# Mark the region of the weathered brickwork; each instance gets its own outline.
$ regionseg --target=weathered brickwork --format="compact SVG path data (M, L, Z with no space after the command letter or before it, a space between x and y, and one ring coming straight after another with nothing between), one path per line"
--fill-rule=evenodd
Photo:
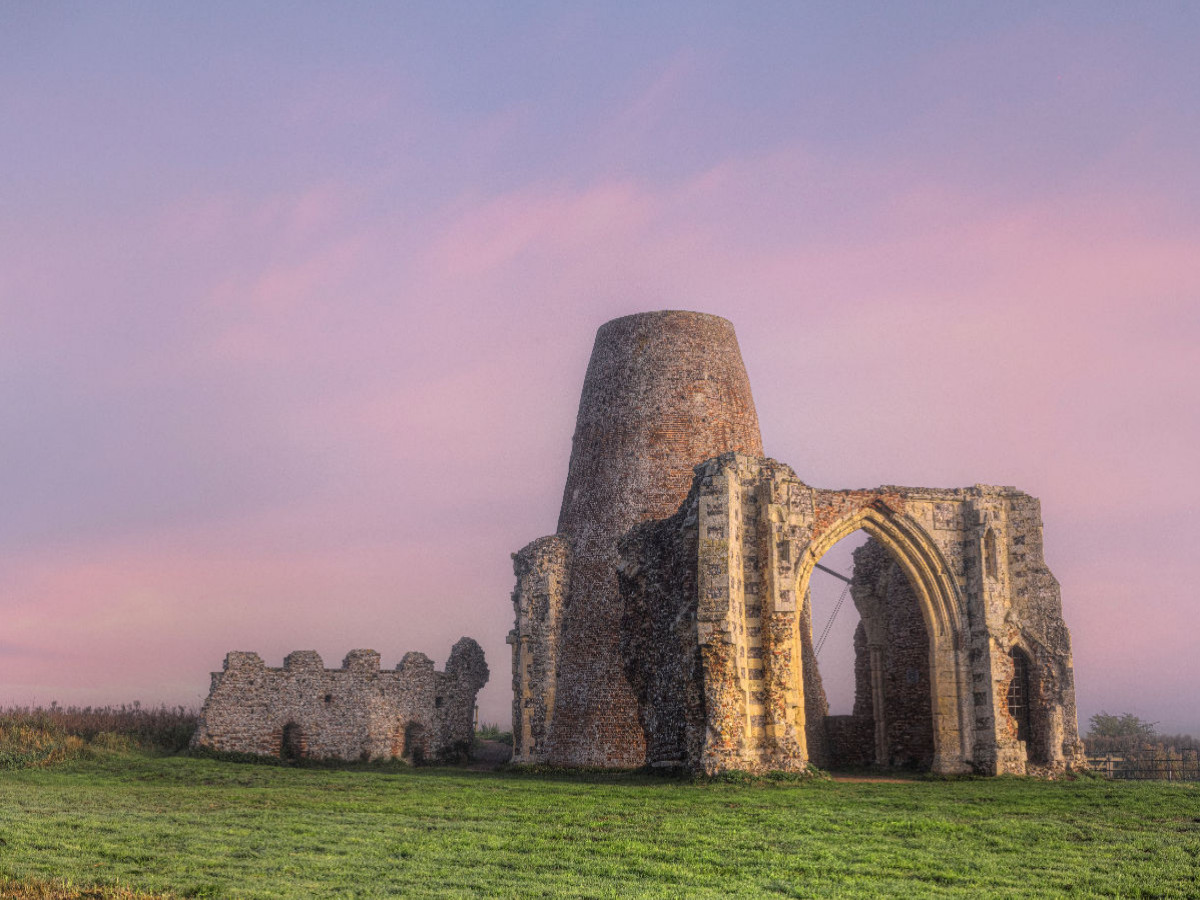
M483 652L475 641L464 637L454 645L444 672L437 672L432 661L422 653L409 652L394 671L380 670L380 655L372 650L351 650L340 669L326 669L315 650L289 653L282 668L267 668L257 653L230 652L221 671L213 673L210 693L191 745L220 751L320 759L373 760L397 757L412 760L453 760L466 756L473 738L475 697L489 677Z
M750 389L730 323L712 316L667 312L625 317L601 327L586 376L558 532L514 554L516 626L509 639L513 645L515 758L520 762L602 766L681 765L702 770L803 770L811 763L905 765L945 772L1057 772L1080 760L1069 637L1061 616L1058 586L1042 559L1039 502L1014 488L929 489L888 486L867 490L822 490L805 485L788 466L763 457ZM835 542L861 528L875 540L858 552L852 594L864 622L856 641L856 702L853 716L830 717L813 649L808 583L815 564ZM1010 705L1017 684L1030 698L1027 712Z
M553 709L532 712L531 719L550 723L534 757L537 761L563 765L636 766L646 761L645 739L638 717L638 705L621 663L618 645L623 606L616 581L617 541L633 524L672 515L688 492L693 467L704 459L730 450L761 455L761 439L750 387L732 325L720 317L690 312L665 311L633 315L611 321L599 329L585 377L557 531L571 551L569 585L557 640L555 687L544 697ZM538 628L525 629L518 614L517 634L535 634ZM524 647L535 657L542 653L527 642ZM514 717L514 731L524 727Z

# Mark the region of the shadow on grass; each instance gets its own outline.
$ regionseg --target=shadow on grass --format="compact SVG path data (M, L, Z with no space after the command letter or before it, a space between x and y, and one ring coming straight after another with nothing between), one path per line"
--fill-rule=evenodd
M814 767L805 772L778 772L753 773L737 770L707 776L684 768L665 768L645 767L626 769L595 767L566 767L504 763L482 769L471 759L453 763L435 762L415 765L404 760L350 761L331 759L283 759L278 757L219 751L197 748L179 755L230 764L275 768L405 775L419 774L424 778L536 781L606 785L623 784L662 784L715 785L726 784L759 786L807 784L831 779L828 774Z

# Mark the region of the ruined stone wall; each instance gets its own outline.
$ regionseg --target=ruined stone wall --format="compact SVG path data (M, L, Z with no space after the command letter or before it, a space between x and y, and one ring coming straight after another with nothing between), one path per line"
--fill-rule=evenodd
M507 639L513 647L513 763L533 763L542 759L553 720L561 621L570 579L570 546L562 536L551 536L535 540L513 556L517 584L512 596L517 625Z
M351 650L340 669L326 669L315 650L289 653L282 668L268 668L256 653L230 652L222 670L212 674L212 685L191 745L219 751L279 756L284 752L285 728L297 755L317 759L371 760L395 757L449 760L465 755L473 738L475 697L489 675L480 645L464 637L455 644L444 672L437 672L432 661L422 653L408 653L394 671L380 670L380 655L372 650Z
M761 439L749 384L732 325L721 317L689 312L665 311L626 316L599 328L584 381L557 533L568 541L572 558L568 593L561 619L555 688L548 736L537 760L564 765L637 766L646 761L646 747L636 699L621 662L618 644L622 612L617 579L617 541L637 522L671 516L688 492L696 463L729 450L761 454Z
M656 766L683 766L701 754L707 724L700 651L697 638L695 597L697 571L691 563L696 557L697 521L678 514L668 519L649 522L634 527L619 544L622 562L618 570L621 595L624 601L620 647L627 677L638 702L640 724L645 736L647 761Z
M994 754L993 769L1014 774L1055 772L1083 757L1084 751L1078 736L1070 637L1062 617L1059 586L1044 561L1040 504L1036 498L1007 489L986 489L970 503L964 517L971 535L968 557L969 579L981 598L981 632L974 645L989 664L989 677L980 681L991 689L976 692L981 721L995 737L993 746L981 749L981 755ZM1017 725L1007 710L1008 686L1014 672L1010 655L1014 646L1026 651L1032 665L1030 705L1031 733L1028 745L1017 738Z
M805 650L812 624L797 614L796 596L806 596L813 565L839 539L862 527L879 543L859 554L865 570L854 594L864 625L860 681L870 674L871 715L827 718L825 733L831 756L874 729L875 761L929 767L939 772L1033 771L1027 767L1026 748L1018 746L1003 703L1013 666L1006 654L1015 641L1028 652L1034 664L1039 723L1035 740L1049 746L1040 771L1059 771L1073 762L1076 746L1070 648L1055 584L1040 558L1040 521L1034 499L1012 488L908 489L896 485L861 491L828 491L805 486L790 468L770 459L725 454L698 467L692 490L674 518L633 530L622 543L625 669L641 685L651 682L668 648L690 646L683 633L694 626L701 664L691 683L673 688L702 692L706 730L699 757L687 740L688 765L708 771L804 768L813 757L808 738L822 733L806 721L814 705L805 694L820 689L814 661ZM649 747L681 747L675 715L666 704L667 691L639 690L638 700L655 708L641 711ZM696 531L695 547L679 536L690 527ZM690 567L696 573L694 585L678 573ZM1014 547L1022 548L1021 568L1013 566ZM671 677L686 682L684 666ZM660 741L657 730L674 730Z
M567 765L627 766L679 763L703 769L797 769L827 757L871 726L876 762L922 764L942 773L1062 771L1079 755L1069 636L1062 620L1057 583L1043 561L1038 501L1012 487L817 489L803 483L789 467L764 457L750 388L732 325L723 318L668 310L619 318L599 328L585 378L556 536L536 541L516 555L513 644L514 726L518 761ZM813 566L834 543L861 527L893 560L856 599L867 631L858 677L871 683L860 690L856 714L832 738L812 642L808 582ZM1005 701L1013 674L1012 647L1029 655L1034 704L1028 743L1020 740Z

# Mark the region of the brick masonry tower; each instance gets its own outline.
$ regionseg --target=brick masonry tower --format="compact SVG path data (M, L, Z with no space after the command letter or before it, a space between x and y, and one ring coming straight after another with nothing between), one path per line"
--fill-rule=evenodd
M518 625L510 639L514 644L514 708L515 760L563 765L638 766L646 761L645 743L634 697L618 655L622 609L616 574L618 539L637 522L670 516L687 496L697 464L730 450L761 457L761 436L749 383L732 323L714 315L681 311L660 311L627 316L606 323L598 330L584 382L556 537L536 541L517 554L518 589L514 594Z

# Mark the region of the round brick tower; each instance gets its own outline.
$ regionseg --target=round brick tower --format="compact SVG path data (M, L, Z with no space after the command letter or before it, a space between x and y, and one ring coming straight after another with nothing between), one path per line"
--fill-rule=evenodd
M622 610L615 571L617 540L637 522L673 515L687 495L697 463L730 450L762 457L761 437L750 386L731 322L713 315L682 311L660 311L627 316L608 322L598 330L584 382L557 532L569 539L573 552L569 599L565 607L552 732L549 738L549 763L563 765L638 766L645 762L645 747L634 696L622 669L618 646Z

